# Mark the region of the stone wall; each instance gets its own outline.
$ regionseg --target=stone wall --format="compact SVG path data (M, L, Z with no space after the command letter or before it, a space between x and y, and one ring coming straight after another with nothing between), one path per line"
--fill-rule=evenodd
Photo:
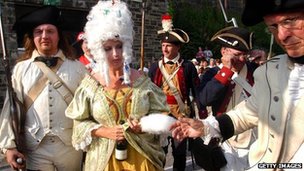
M145 64L152 60L160 57L161 53L159 40L157 38L157 30L161 29L161 15L165 13L167 8L166 1L154 0L149 0L146 4L147 8L145 9L144 48L144 60ZM2 20L4 28L4 36L6 40L7 54L10 60L11 68L12 68L18 55L17 44L17 38L16 34L12 29L13 25L15 21L16 17L15 5L28 6L39 6L43 5L43 0L7 0L0 2L1 6L2 16ZM141 11L142 7L142 3L137 0L125 0L128 4L133 16L134 24L135 35L134 44L134 61L133 59L134 66L139 66L141 53L140 54L141 42L141 33L142 15ZM64 9L70 9L82 11L89 11L91 7L97 3L97 0L61 0L58 7ZM0 110L2 107L5 96L6 84L7 82L5 77L3 65L0 65ZM0 53L1 57L3 56L2 49L1 47Z

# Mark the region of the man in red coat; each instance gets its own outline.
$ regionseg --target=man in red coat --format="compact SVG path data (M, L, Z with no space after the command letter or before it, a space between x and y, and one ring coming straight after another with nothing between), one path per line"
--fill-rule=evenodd
M87 44L87 40L85 38L84 32L80 32L77 37L77 40L80 44L81 42L81 48L83 52L83 54L84 55L80 56L79 61L84 64L87 69L88 69L90 73L95 72L95 70L94 72L96 62L93 57L91 53L90 54L90 49L88 49Z
M183 58L180 54L180 50L182 45L189 42L189 38L186 32L180 29L172 28L172 21L170 16L164 14L162 22L163 30L158 31L158 34L161 40L161 46L163 55L160 60L152 64L149 70L148 74L151 79L157 86L161 87L163 91L167 97L167 102L169 105L171 114L176 118L183 117L190 117L194 115L193 109L189 106L191 102L191 95L195 100L196 94L196 89L199 84L199 81L197 71L194 65L189 61ZM184 171L186 164L186 160L187 140L183 140L182 142L176 142L172 137L168 137L172 146L172 150L174 159L173 166L173 170ZM168 151L168 146L165 146L164 149L167 154Z

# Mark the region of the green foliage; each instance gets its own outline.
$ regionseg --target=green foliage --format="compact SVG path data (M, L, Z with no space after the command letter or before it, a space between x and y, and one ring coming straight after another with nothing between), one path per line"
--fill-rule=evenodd
M190 42L183 47L181 51L182 55L188 59L192 59L195 55L197 51L199 46L203 48L206 46L213 51L215 58L220 58L220 45L217 44L210 41L211 37L218 31L223 28L229 26L233 26L233 23L226 23L220 8L212 6L212 5L207 3L203 3L199 5L193 5L186 1L179 2L172 0L169 3L168 13L173 16L173 23L174 27L182 29L187 32L190 38ZM248 27L249 30L255 32L255 38L254 47L263 49L268 51L270 42L270 35L265 30L265 24L261 23L253 27ZM229 21L232 17L236 18L239 27L246 27L242 25L241 20L241 11L226 11L227 17ZM280 47L274 42L273 49L274 54L284 53L283 52Z
M260 23L260 24L250 27L246 28L249 30L253 32L254 32L254 48L262 49L267 51L268 52L270 48L270 45L271 35L267 29L266 25L264 23ZM272 48L272 54L280 54L284 53L284 52L280 46L275 42L275 39Z
M169 15L174 16L174 2L173 1L169 1L168 8L167 10L168 14L171 14Z
M174 10L174 27L182 29L187 32L190 38L190 42L183 47L181 54L191 60L195 55L199 47L203 48L206 46L214 52L215 52L215 56L218 56L217 53L220 47L211 42L210 41L211 37L221 28L225 27L225 23L221 13L218 13L217 9L213 8L210 6L201 6L195 7L192 5L186 3L179 5L179 8Z

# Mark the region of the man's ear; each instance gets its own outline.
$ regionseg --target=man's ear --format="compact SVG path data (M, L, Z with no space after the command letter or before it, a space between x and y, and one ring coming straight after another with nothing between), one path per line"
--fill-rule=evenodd
M222 56L226 54L226 49L228 48L224 47L221 47L221 52Z

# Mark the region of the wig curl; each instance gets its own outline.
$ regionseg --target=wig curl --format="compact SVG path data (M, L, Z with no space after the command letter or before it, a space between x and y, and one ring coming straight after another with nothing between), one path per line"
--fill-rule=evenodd
M125 84L130 84L130 69L129 64L131 63L133 54L132 50L134 33L132 15L127 6L125 2L117 0L113 3L112 1L100 1L94 6L92 8L87 17L88 20L86 24L84 29L85 33L88 43L88 47L97 62L97 66L99 70L105 77L105 81L108 86L110 81L109 79L108 70L108 63L105 52L103 48L103 43L108 40L112 39L121 41L123 45L123 53L122 55L124 59L124 71L123 78Z

